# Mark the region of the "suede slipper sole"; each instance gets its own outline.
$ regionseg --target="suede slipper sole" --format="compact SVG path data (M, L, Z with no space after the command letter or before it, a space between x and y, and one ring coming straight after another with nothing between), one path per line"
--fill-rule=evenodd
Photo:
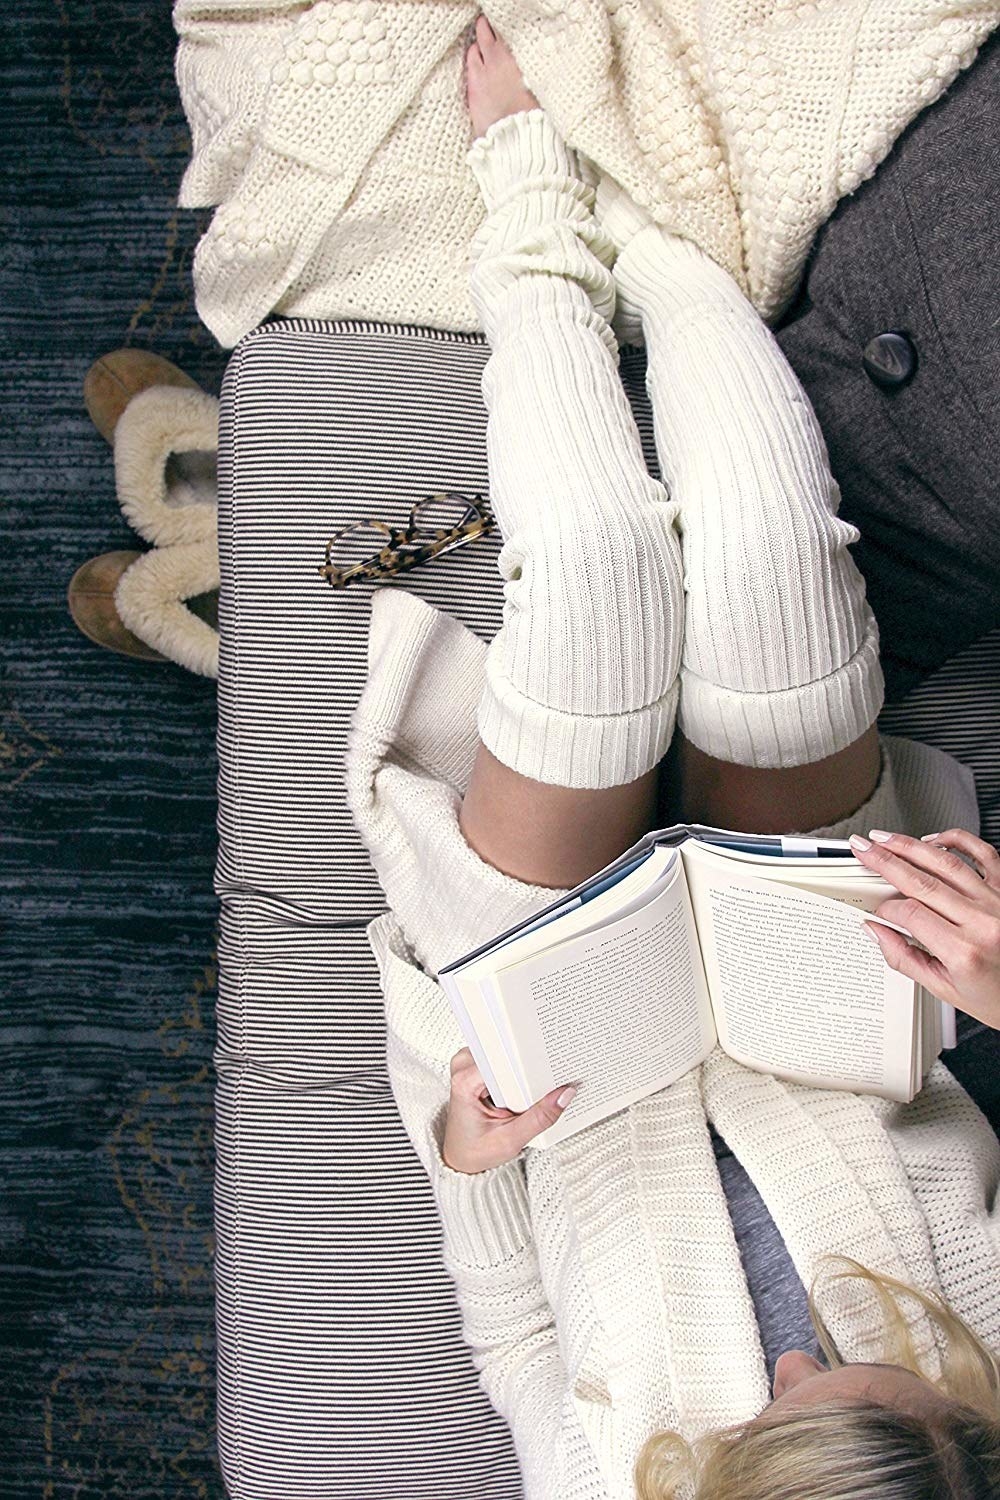
M92 642L114 652L146 661L162 662L168 659L131 632L120 619L115 604L114 593L122 576L142 554L138 551L122 550L99 555L88 560L74 573L67 590L69 611L77 627Z
M107 442L113 442L115 428L121 415L133 397L152 386L169 386L199 390L198 383L169 361L156 354L140 349L118 349L100 357L88 370L83 383L84 402L93 423Z

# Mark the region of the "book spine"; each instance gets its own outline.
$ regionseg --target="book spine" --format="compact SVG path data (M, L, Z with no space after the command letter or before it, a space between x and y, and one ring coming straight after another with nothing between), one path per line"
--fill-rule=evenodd
M439 982L450 1003L466 1044L469 1048L486 1084L493 1102L499 1109L508 1107L490 1061L468 1013L458 984L452 976L439 972Z

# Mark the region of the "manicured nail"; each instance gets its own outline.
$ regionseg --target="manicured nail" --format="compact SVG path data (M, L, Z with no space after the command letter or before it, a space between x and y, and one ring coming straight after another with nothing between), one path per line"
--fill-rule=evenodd
M876 935L874 930L870 924L866 923L861 923L862 929L875 945L877 947L881 950L881 946Z
M856 834L852 834L849 839L850 845L854 848L861 851L866 851L870 849L871 845L869 841L861 836Z
M578 1085L566 1087L556 1100L556 1108L563 1109L568 1105L577 1092Z
M880 829L869 829L869 837L877 843L884 844L890 841L894 834Z
M934 841L940 837L940 833L929 833L921 836L921 841L926 842Z

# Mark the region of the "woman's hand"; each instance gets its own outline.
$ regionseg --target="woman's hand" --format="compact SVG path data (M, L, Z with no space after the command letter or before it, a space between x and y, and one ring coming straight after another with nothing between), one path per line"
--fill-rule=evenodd
M910 944L901 934L869 922L865 924L875 937L889 966L922 984L929 992L994 1028L1000 1029L1000 855L996 849L965 830L955 829L925 836L922 840L872 829L869 841L854 835L850 841L859 862L894 886L901 896L888 899L877 908L876 915L907 929L927 952ZM953 849L973 860L974 868L970 867Z
M576 1087L555 1089L521 1114L491 1105L485 1082L468 1047L464 1048L451 1059L451 1089L442 1154L445 1164L453 1170L464 1173L478 1173L514 1159L532 1138L559 1119L576 1091Z

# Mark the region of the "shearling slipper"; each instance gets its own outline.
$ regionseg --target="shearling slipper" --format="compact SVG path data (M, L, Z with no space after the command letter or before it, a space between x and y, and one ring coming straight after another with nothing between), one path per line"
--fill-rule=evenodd
M219 633L185 607L184 600L218 589L220 581L217 540L214 528L209 538L154 549L140 556L122 576L114 593L115 607L123 623L132 633L171 660L197 674L217 678L219 670Z
M176 461L181 454L214 455L218 444L218 401L198 388L152 386L133 397L124 408L113 431L117 496L129 524L153 546L123 573L114 594L115 607L122 622L135 636L170 660L200 675L218 677L219 639L216 629L185 607L186 600L218 589L217 502L213 484L185 477L184 466ZM196 464L188 464L187 475L198 472Z
M117 495L123 512L132 527L148 541L162 548L205 541L217 535L217 504L209 491L170 474L170 460L178 454L216 451L218 442L218 401L201 390L155 385L135 396L124 409L114 430L114 452ZM193 588L184 598L201 591Z

